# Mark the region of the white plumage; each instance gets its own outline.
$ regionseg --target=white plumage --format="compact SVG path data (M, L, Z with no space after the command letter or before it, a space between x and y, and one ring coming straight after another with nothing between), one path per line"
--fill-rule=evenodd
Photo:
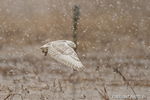
M71 41L65 40L60 40L56 41L53 41L46 44L39 48L39 49L43 50L42 51L45 55L46 56L48 52L51 56L52 57L58 61L66 65L67 65L67 66L79 71L80 70L84 68L84 67L80 61L75 51L74 52L74 48L77 46Z

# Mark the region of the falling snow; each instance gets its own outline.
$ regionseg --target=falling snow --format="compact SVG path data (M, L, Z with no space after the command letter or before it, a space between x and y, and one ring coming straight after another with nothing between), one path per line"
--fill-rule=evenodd
M25 99L23 100L36 99L42 100L61 99L69 100L76 99L85 99L90 100L94 98L94 100L100 99L99 91L104 88L103 83L105 86L110 100L114 100L112 96L117 94L126 95L126 93L133 94L132 90L126 88L125 80L117 73L113 72L113 68L117 68L124 76L134 88L136 93L144 96L149 100L150 88L150 73L149 69L150 61L150 43L149 39L150 35L150 0L1 0L0 7L0 81L0 99L4 99L8 96L3 94L16 93L21 94ZM44 57L40 51L34 51L42 45L48 42L58 40L73 40L74 20L74 13L73 11L74 5L79 5L80 9L80 16L77 25L77 53L81 61L86 68L83 72L74 72L70 69L54 60L49 55ZM15 95L12 99L19 100L20 96Z

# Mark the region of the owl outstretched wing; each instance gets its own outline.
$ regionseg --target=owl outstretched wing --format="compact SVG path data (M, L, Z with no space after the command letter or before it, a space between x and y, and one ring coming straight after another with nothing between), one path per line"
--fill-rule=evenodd
M79 71L80 70L84 68L84 67L78 57L76 53L73 49L73 48L68 45L65 41L55 41L57 42L52 42L48 45L50 45L48 51L48 52L51 56L52 57L58 61L66 65L67 65L67 66Z

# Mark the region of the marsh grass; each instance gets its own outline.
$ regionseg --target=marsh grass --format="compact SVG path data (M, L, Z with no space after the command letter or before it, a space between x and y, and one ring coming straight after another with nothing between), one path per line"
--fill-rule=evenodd
M109 100L111 96L107 94L111 91L109 91L107 85L105 85L107 80L109 80L107 78L108 76L103 77L102 75L105 73L113 76L115 74L109 72L110 70L111 69L107 66L106 65L104 70L103 67L98 66L94 69L90 69L90 72L95 73L91 75L96 75L96 77L90 77L91 73L85 71L81 72L76 72L68 74L67 73L66 71L63 71L60 69L55 69L49 70L45 69L47 68L46 64L44 67L44 65L36 69L31 71L32 66L24 68L26 69L24 70L28 72L28 74L32 74L35 75L31 77L24 73L18 71L23 70L17 67L14 69L10 67L9 69L5 69L4 68L5 72L10 72L10 70L12 70L17 74L13 74L9 75L9 73L4 74L4 75L8 81L8 78L12 78L9 81L13 80L12 81L12 85L10 85L14 87L10 87L9 85L5 86L8 88L2 88L1 91L9 90L7 91L9 91L8 95L4 97L9 99L8 100L11 98L15 98L15 96L22 98L21 97L19 94L20 94L21 94L24 99L29 97L32 99L33 97L36 98L40 99L40 96L44 95L44 98L49 98L47 99L56 98L67 98L72 99L74 98L86 100L87 99L101 98L105 100ZM118 84L120 83L113 84L111 83L112 81L109 81L111 86L126 86L126 85L131 88L132 92L136 95L135 91L136 92L132 86L129 82L130 81L132 82L135 87L135 85L139 87L145 87L149 86L149 81L143 81L144 83L136 81L137 80L128 79L117 69L115 67L115 71L122 79L121 80L118 76L117 81L123 81L122 80L123 78L124 83L122 84ZM72 86L72 82L74 82L76 86L75 87L75 94L73 98ZM31 95L32 95L30 91L41 91L37 94L32 94L35 96L31 97ZM29 62L33 65L35 64L30 57L29 61L27 60ZM34 83L35 85L26 85L28 82L30 83L29 79L30 81L31 79L32 84ZM17 95L13 94L16 90L19 91L25 91L20 93L18 92L16 92L14 93L18 93ZM14 77L20 76L18 75L22 75L24 77L18 79ZM20 88L20 87L23 82L25 86L24 88ZM96 91L94 92L88 90L92 88ZM53 72L58 72L57 76L56 74L55 76ZM49 78L48 76L54 76L53 78ZM107 65L111 66L110 65L114 66L116 65L110 64ZM97 94L95 98L95 92L99 93ZM44 68L46 71L41 72ZM116 81L116 79L115 77L113 81ZM95 60L97 58L91 58ZM125 66L127 65L125 64L121 64ZM87 68L85 69L87 70L91 67ZM63 72L59 73L60 70ZM122 67L118 67L121 69L122 69ZM60 76L64 76L65 77L60 77ZM103 64L101 65L105 65L107 64ZM38 78L40 75L40 79ZM16 86L16 85L20 85L20 86ZM50 65L48 68L51 67ZM130 63L131 65L133 64L131 63ZM84 85L84 86L81 85L85 84ZM127 73L130 74L132 73ZM52 95L47 95L50 94ZM94 93L94 97L93 95Z
M125 83L125 85L126 83L128 87L129 86L133 92L136 98L136 100L138 100L137 96L134 89L133 88L129 83L129 82L121 72L116 68L114 68L114 72L118 73L123 79L123 80Z
M5 99L4 97L4 100L13 100L13 97L17 95L22 98L20 99L23 100L24 100L22 95L20 94L15 93L11 93L7 95Z
M107 93L106 87L103 85L103 89L100 88L98 89L97 87L94 88L99 94L102 100L103 99L103 100L110 100L108 94ZM100 90L99 90L100 89Z

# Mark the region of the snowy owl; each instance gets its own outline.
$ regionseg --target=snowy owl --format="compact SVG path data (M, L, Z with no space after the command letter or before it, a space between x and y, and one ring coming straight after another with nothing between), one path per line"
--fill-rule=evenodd
M67 40L60 40L56 41L53 41L46 44L39 48L40 49L42 50L42 54L43 52L46 57L47 53L49 53L51 57L55 59L59 62L63 63L63 64L67 65L67 66L79 71L84 68L84 67L80 61L75 51L74 52L74 48L77 46L71 41Z

